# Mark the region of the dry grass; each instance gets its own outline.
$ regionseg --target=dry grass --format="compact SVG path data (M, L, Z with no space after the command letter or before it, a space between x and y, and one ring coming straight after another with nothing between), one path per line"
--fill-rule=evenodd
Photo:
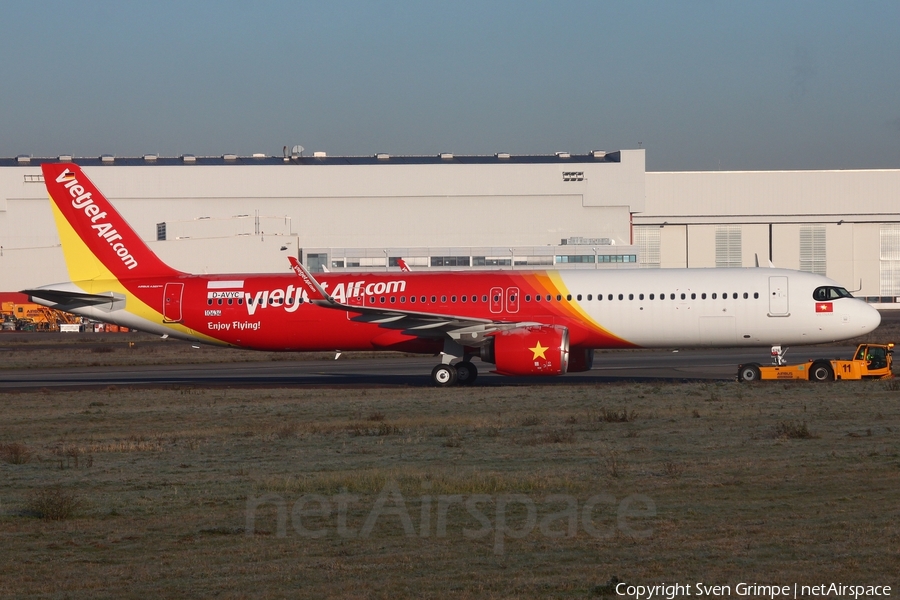
M900 461L900 395L883 382L835 383L827 386L776 382L751 386L729 383L569 385L563 379L550 388L208 389L57 391L0 394L0 440L16 440L30 452L29 462L0 461L0 524L5 546L0 556L0 597L170 597L174 596L367 598L378 597L589 597L602 593L614 576L631 584L680 581L777 583L814 580L895 585L900 527L894 509ZM527 527L525 499L534 504L538 523L521 538L497 536L497 511L503 506L512 532ZM629 497L650 499L656 512L627 518L633 529L620 528L618 512ZM567 507L562 495L577 504L576 530L568 537L566 517L540 524ZM590 524L607 537L590 535L580 514L594 497ZM249 534L247 502L267 496L274 501L258 506ZM393 509L365 528L378 501ZM70 510L55 512L40 503L66 499ZM279 536L278 501L285 505L286 535ZM401 493L411 535L392 500ZM465 506L469 501L492 528L479 537L483 524ZM330 502L327 518L316 498ZM339 498L355 497L340 510ZM340 535L340 518L351 535Z
M9 464L18 465L27 463L31 460L32 454L31 450L23 444L16 442L11 443L0 444L0 459Z
M54 485L34 490L30 495L24 515L33 516L37 518L53 521L60 521L74 518L83 505L83 501L75 491L65 489L58 485Z

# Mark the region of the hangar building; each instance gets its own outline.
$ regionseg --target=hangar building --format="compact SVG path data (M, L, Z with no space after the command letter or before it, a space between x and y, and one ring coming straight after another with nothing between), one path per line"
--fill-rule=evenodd
M406 156L330 157L325 154L280 156L158 157L123 158L110 156L74 159L153 249L173 267L190 272L276 272L288 269L287 254L295 255L313 270L395 270L401 256L414 269L643 268L753 266L757 262L825 274L851 289L877 303L893 303L900 294L900 170L701 172L646 172L644 149L537 156L498 154L491 156ZM22 156L0 160L0 291L13 291L68 279L40 170L42 161L73 160L69 155L47 159Z

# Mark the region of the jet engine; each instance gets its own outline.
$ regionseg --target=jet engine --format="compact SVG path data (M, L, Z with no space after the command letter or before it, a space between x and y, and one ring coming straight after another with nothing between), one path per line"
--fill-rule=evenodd
M561 375L567 372L569 360L569 337L567 328L556 325L536 325L519 327L494 333L486 344L482 346L480 356L483 361L495 364L497 373L505 375L520 376L547 375Z

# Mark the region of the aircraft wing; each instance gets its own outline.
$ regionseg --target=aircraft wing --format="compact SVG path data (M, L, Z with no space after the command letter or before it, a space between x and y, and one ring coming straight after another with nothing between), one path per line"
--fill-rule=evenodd
M321 307L358 313L349 320L357 322L372 323L388 328L402 330L406 333L420 337L441 337L448 336L464 345L477 346L484 342L485 335L498 330L537 324L520 322L502 321L466 316L414 311L393 308L342 303L338 302L321 287L315 279L295 257L289 257L293 269L301 280L310 302Z

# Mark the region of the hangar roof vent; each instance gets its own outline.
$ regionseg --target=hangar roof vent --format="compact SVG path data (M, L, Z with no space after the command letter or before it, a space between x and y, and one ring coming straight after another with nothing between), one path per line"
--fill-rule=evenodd
M386 153L379 153L375 155L378 160L388 160L390 159L390 155Z
M262 153L253 153L251 158L258 159L266 158L266 154Z
M505 152L495 154L496 158L497 158L501 160L509 160L510 158L510 154Z
M605 159L606 155L606 151L603 151L595 150L591 152L591 154L595 159Z
M233 161L237 160L237 155L232 153L227 153L229 154L224 154L222 158L227 161Z
M315 159L316 158L326 158L328 154L324 151L314 151L313 155Z
M184 154L182 157L183 162L186 163L195 163L196 161L196 156L192 154Z
M560 152L556 152L556 156L559 158L564 159L569 159L570 157L570 153L568 152L562 151Z
M30 155L18 155L17 158L17 162L21 164L26 163L30 163L31 157Z
M73 156L70 154L63 154L58 156L58 160L62 162L69 162L73 160Z
M455 156L451 153L442 153L439 155L442 160L452 160Z
M147 162L154 162L158 159L158 155L154 154L146 154L143 156L143 160Z
M108 154L103 154L105 155L101 155L100 159L102 163L112 163L116 160L115 159L114 155Z

